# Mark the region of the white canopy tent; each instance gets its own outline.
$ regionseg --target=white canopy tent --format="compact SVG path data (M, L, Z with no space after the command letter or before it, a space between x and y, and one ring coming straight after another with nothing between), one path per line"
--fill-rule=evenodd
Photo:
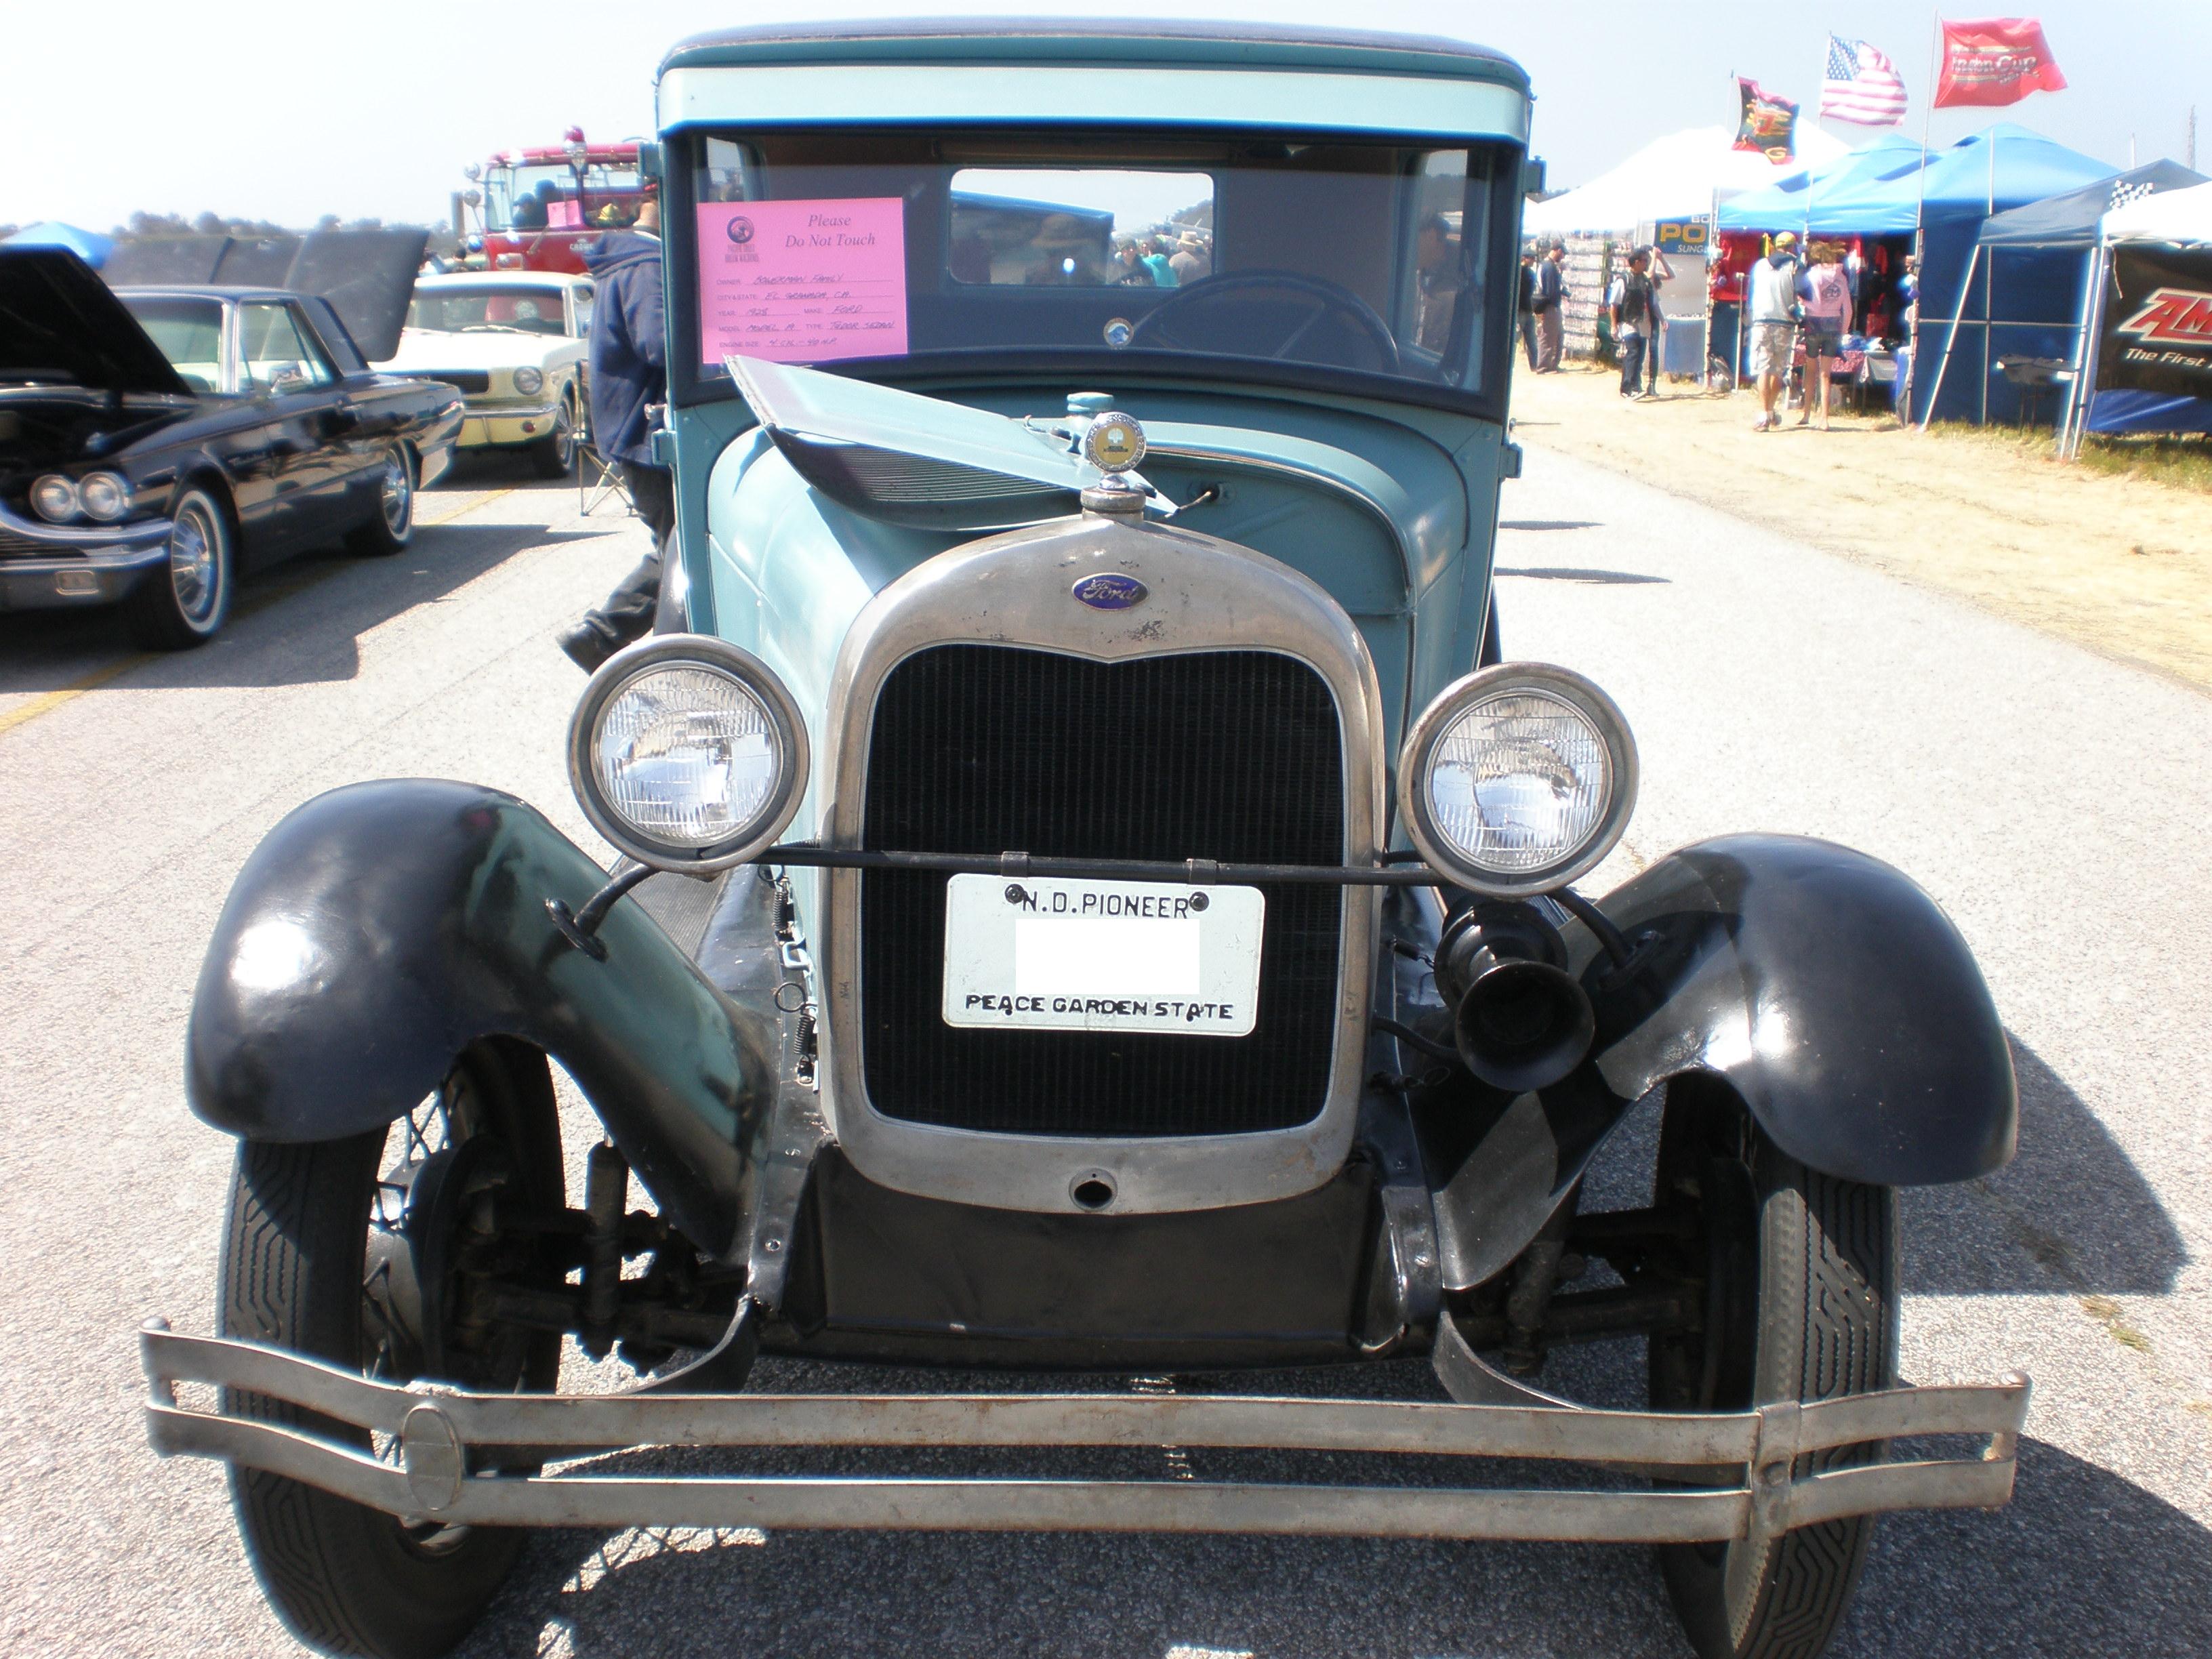
M1711 215L1717 201L1775 183L1808 166L1844 155L1849 147L1808 124L1798 129L1799 155L1794 163L1779 167L1760 154L1734 149L1734 130L1719 126L1691 129L1656 139L1606 173L1576 189L1526 208L1522 222L1527 235L1547 238L1574 234L1631 235L1641 223Z
M2203 185L2145 196L2106 215L2102 222L2102 238L2106 243L2145 242L2179 246L2212 243L2212 181Z

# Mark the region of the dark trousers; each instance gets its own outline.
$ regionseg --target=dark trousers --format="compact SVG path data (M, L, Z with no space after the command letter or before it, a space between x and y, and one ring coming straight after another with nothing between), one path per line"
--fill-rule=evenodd
M583 623L606 640L611 648L618 648L645 636L654 626L661 584L664 546L675 530L675 507L672 473L664 469L625 462L622 466L625 484L639 514L652 534L652 548L599 606L586 614Z
M1641 382L1646 342L1644 337L1639 334L1626 334L1619 337L1617 343L1621 362L1620 392L1624 395L1642 391Z
M1564 331L1564 314L1559 306L1555 305L1548 310L1537 313L1536 323L1540 342L1537 368L1540 372L1553 372L1559 368L1562 356Z
M1533 313L1524 311L1518 313L1519 333L1529 368L1534 370L1539 367L1539 345L1536 318Z

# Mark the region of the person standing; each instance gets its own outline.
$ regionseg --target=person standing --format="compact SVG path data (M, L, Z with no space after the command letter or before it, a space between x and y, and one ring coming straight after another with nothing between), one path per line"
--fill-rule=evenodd
M1565 243L1554 240L1537 266L1534 312L1540 343L1537 373L1557 373L1560 364L1564 337L1563 302L1569 291L1563 276Z
M1202 280L1211 274L1211 264L1205 246L1194 233L1186 231L1179 238L1175 252L1170 256L1170 265L1178 287L1186 287Z
M1620 395L1634 402L1647 396L1643 385L1643 368L1653 327L1652 314L1656 304L1656 289L1649 275L1650 257L1645 248L1637 247L1629 253L1626 270L1613 285L1609 307L1616 345L1621 360Z
M1829 430L1832 369L1842 351L1842 337L1847 329L1851 305L1848 274L1837 261L1835 246L1829 243L1813 243L1808 249L1810 264L1798 280L1797 289L1802 307L1808 386L1798 426L1806 426L1812 419L1814 387L1818 390L1820 430Z
M1750 368L1757 378L1762 411L1754 423L1753 431L1768 431L1780 424L1776 405L1790 367L1799 303L1796 290L1796 236L1785 231L1776 236L1768 254L1753 264L1747 276L1747 302L1751 330Z
M1146 239L1146 250L1142 258L1142 263L1151 273L1155 285L1161 288L1175 288L1179 284L1168 252L1168 245L1164 237L1153 235Z
M1668 324L1662 301L1662 284L1673 280L1675 275L1662 252L1655 246L1648 249L1650 258L1649 274L1652 284L1653 296L1650 315L1651 325L1645 349L1645 390L1648 395L1656 395Z
M1537 282L1536 273L1537 256L1533 246L1524 246L1521 254L1516 312L1518 331L1530 370L1534 371L1538 366L1539 350L1534 306Z
M631 501L651 535L651 549L604 602L557 636L563 652L588 672L653 629L656 618L665 544L674 532L675 506L672 475L651 455L652 408L666 398L666 351L658 198L647 196L633 228L608 231L583 252L583 262L597 283L588 348L592 443L601 456L619 467Z

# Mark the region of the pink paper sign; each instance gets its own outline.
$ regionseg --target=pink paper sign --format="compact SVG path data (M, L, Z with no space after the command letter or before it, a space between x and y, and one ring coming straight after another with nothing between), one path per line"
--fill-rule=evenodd
M703 204L696 209L700 270L699 317L702 360L710 366L733 354L797 363L903 355L908 347L902 198Z

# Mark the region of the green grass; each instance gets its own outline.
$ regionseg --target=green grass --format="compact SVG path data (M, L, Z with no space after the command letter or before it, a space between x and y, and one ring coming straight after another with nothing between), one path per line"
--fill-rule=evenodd
M2212 494L2212 435L2152 435L2113 438L2090 434L2086 439L2077 464L2091 472L2156 483ZM1961 422L1937 422L1930 433L1948 441L2000 450L2027 459L2049 460L2053 458L2054 440L2048 429L1978 426Z

